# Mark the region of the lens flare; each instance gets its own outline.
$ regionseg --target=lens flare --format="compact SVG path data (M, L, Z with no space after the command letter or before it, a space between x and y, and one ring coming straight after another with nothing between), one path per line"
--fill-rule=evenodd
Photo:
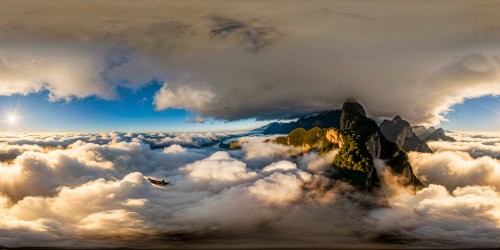
M6 119L8 124L10 125L14 125L18 122L19 118L18 119L17 115L13 114L9 114L8 116L7 114L7 119Z

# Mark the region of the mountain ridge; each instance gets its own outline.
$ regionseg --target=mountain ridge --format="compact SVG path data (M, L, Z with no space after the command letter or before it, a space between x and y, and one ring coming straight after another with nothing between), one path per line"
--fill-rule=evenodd
M413 170L406 153L398 144L385 138L376 122L366 116L366 113L362 105L352 99L348 99L343 105L340 115L340 128L321 128L317 127L307 130L300 128L291 131L288 136L276 138L275 142L286 145L301 146L304 151L315 150L319 152L325 152L335 148L339 148L339 153L336 154L329 172L329 176L334 179L339 179L345 181L362 190L370 190L380 187L380 182L377 171L374 164L374 159L379 159L384 160L392 173L401 177L402 184L406 186L411 186L416 189L423 187L422 182L414 175Z
M316 127L323 128L327 128L331 127L340 128L340 114L341 110L333 110L329 111L325 111L315 114L307 116L300 118L296 121L285 123L275 122L270 124L264 129L263 134L267 135L270 134L286 134L290 133L294 129L299 128L303 128L307 130Z
M455 140L453 137L447 136L445 130L441 128L437 128L433 127L426 128L425 126L415 126L411 128L415 131L415 133L421 140L426 141L439 141L439 140L443 141L447 141L454 142Z
M432 153L432 151L427 144L414 133L412 128L410 124L405 120L401 118L401 116L397 115L391 120L384 119L380 126L380 130L388 140L396 142L408 152L411 151L415 151L425 153Z

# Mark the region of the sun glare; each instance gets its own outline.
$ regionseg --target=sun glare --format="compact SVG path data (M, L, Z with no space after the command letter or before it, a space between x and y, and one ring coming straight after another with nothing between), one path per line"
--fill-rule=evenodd
M10 114L7 116L7 120L8 124L13 125L15 125L17 123L18 119L18 117L14 114Z

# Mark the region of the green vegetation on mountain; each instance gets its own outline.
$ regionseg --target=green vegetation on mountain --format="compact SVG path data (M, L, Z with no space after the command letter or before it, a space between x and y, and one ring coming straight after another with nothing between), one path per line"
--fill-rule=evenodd
M301 146L304 142L305 133L306 135L307 131L305 129L301 128L298 128L293 130L292 130L289 135L288 138L289 145L297 146Z
M338 179L349 183L352 185L361 189L366 189L366 181L373 166L373 160L370 154L361 140L361 136L351 132L344 132L344 143L339 152L335 156L332 165L331 178Z
M397 143L387 140L381 132L375 121L367 117L363 107L355 101L350 99L345 102L342 109L340 117L340 130L335 128L323 128L315 127L308 130L301 128L293 129L288 136L280 137L276 138L275 143L300 147L302 147L303 152L316 151L322 154L326 153L335 148L339 148L339 151L334 158L331 170L329 174L331 178L345 181L362 190L369 190L380 185L377 172L374 166L374 158L385 160L385 162L393 173L402 177L402 184L417 188L422 187L422 183L414 174L406 153Z
M294 146L302 148L304 152L315 151L322 155L336 148L340 149L334 158L332 165L331 177L337 179L345 181L361 189L365 188L367 179L373 166L373 160L369 152L366 148L364 144L361 136L351 131L343 132L335 128L323 129L315 127L307 131L301 128L292 130L289 135L276 138L275 143Z
M352 133L344 134L344 145L336 155L333 161L333 165L339 168L344 168L350 170L364 172L369 172L371 167L373 164L373 160L370 154L365 147L361 141L359 135Z
M329 140L328 141L327 134L329 129L322 129L318 127L314 127L313 129L307 130L299 128L292 130L288 136L278 137L275 139L275 143L294 146L301 147L306 151L314 150L321 154L326 153L330 151L335 148L335 144Z
M241 149L243 145L246 141L235 140L228 143L221 142L219 145L220 149L221 148L232 150L236 150Z
M288 145L288 137L286 136L279 136L281 137L277 137L275 140L275 142L279 144Z

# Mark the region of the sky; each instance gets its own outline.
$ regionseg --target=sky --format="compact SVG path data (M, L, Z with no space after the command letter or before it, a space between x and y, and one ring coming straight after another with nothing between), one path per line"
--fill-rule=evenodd
M155 110L152 100L154 94L161 86L154 82L149 85L134 92L123 88L119 92L120 98L113 100L105 100L94 97L89 97L68 101L48 101L48 91L42 91L36 94L22 95L0 96L0 106L3 112L3 121L0 125L4 131L13 132L107 132L111 131L130 132L195 132L218 131L239 131L252 129L264 126L271 121L257 121L253 119L246 119L235 121L223 121L210 118L203 118L184 109L170 109L162 111ZM485 96L478 98L465 100L463 103L457 104L444 116L446 120L436 125L454 131L497 132L500 127L500 97ZM7 121L8 117L15 112L18 119L13 125ZM195 118L201 118L197 122Z
M151 84L135 91L124 89L119 90L119 98L110 100L94 97L89 97L67 101L48 101L48 91L26 95L0 96L0 106L3 112L2 129L8 132L108 132L112 131L127 132L195 132L218 131L242 131L252 129L266 125L269 121L255 121L255 119L245 119L231 122L216 120L212 118L203 118L184 109L172 109L161 111L155 110L152 100L154 94L161 86L157 83L152 82ZM8 119L12 114L16 114L17 120L14 124L9 123Z
M306 114L339 108L346 98L354 98L364 105L370 117L381 119L399 115L413 124L444 127L451 130L476 131L498 131L498 115L495 110L500 92L500 35L496 31L500 24L498 17L499 2L493 1L454 1L453 7L445 2L401 1L382 4L365 1L288 1L286 8L278 1L148 1L147 5L134 1L85 1L59 2L42 0L27 4L17 1L5 0L0 11L0 103L8 113L19 103L18 117L23 117L13 126L2 125L2 129L24 131L199 131L252 129L278 119L293 119Z
M488 96L478 98L465 100L464 103L453 106L451 111L445 115L446 121L442 122L438 125L449 130L456 131L485 132L498 132L500 129L500 97Z
M101 249L105 247L141 249L177 248L202 249L260 248L417 249L500 249L500 47L500 0L397 0L265 0L65 0L0 0L0 249L22 247ZM402 144L417 142L424 152L403 150L371 126L357 135L338 129L324 129L315 137L308 131L300 144L300 130L285 141L280 135L242 132L276 121L288 121L319 112L339 109L348 97L362 104L368 117L380 122L398 115L414 125L443 127L448 137L419 140L403 126L396 140ZM356 127L360 113L342 121L343 127ZM367 191L349 183L363 183L373 188Z

